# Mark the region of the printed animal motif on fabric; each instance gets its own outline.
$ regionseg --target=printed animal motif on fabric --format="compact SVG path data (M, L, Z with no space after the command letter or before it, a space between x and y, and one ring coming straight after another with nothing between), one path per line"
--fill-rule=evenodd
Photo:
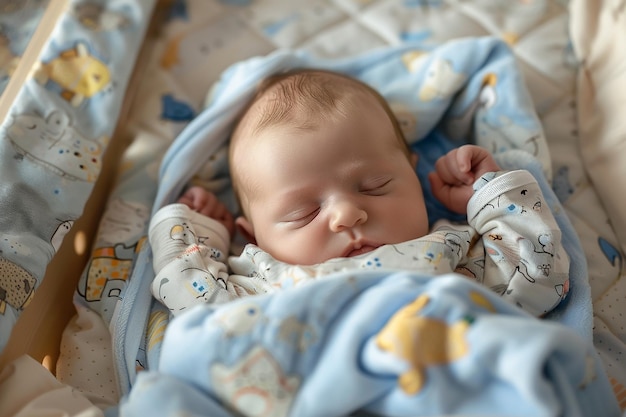
M613 245L607 240L602 237L598 237L598 246L608 264L612 267L617 271L621 271L623 266L623 258L621 253L617 247Z
M450 262L441 269L437 262L435 263L434 272L440 273L453 271L455 267L460 261L469 248L473 233L469 228L457 225L457 229L445 225L437 228L437 232L431 235L432 240L440 245L443 251L434 256L430 251L423 254L430 262L435 261L435 256L439 260L442 256Z
M83 286L79 287L79 293L89 302L96 301L100 301L104 298L119 297L132 270L134 257L138 253L145 242L146 238L142 238L136 245L127 246L123 243L119 243L114 246L108 247L98 247L93 250L90 263L87 269L86 278Z
M0 258L0 314L5 315L7 304L18 310L24 309L31 302L37 283L37 279L30 273L18 265L3 258Z
M73 5L72 13L81 24L87 28L94 31L109 31L126 29L130 27L131 21L125 14L109 9L98 3L93 1L87 1Z
M193 226L186 222L182 222L182 223L174 225L170 230L170 237L172 240L179 241L187 245L198 244L204 244L210 239L206 236L196 236Z
M399 376L398 383L403 392L409 395L415 395L422 391L426 382L426 371L428 367L443 365L459 359L468 354L469 348L465 336L469 329L472 320L469 318L460 320L451 324L439 319L427 317L421 313L431 300L427 295L421 295L412 302L395 313L375 338L378 347L408 362L409 368Z
M554 244L561 237L556 225L530 233L523 237L502 224L489 225L489 220L499 216L512 223L527 223L527 228L533 228L533 223L528 221L529 216L540 215L547 207L535 185L526 184L516 187L512 192L498 195L482 206L476 218L482 215L486 222L481 226L485 228L486 234L483 243L487 256L486 267L500 269L501 276L509 278L505 280L490 280L484 284L513 303L528 311L536 310L535 314L540 316L549 311L566 297L569 291L569 281L567 268L562 268L567 262L567 254L561 253ZM479 191L485 183L493 181L498 176L497 175L484 176L474 186ZM532 291L537 294L530 299L522 295ZM531 305L541 299L541 307Z
M534 243L526 239L519 239L520 257L520 264L518 268L529 282L536 282L536 280L549 277L554 263L553 259L555 255L551 241L551 236L545 234L537 237L539 248L536 247ZM520 270L524 269L525 273Z
M460 140L469 134L471 128L474 124L476 119L480 120L484 119L485 111L496 104L497 98L495 89L498 79L496 74L489 72L482 77L482 83L480 91L477 95L466 104L466 108L446 122L446 133L452 138L456 140Z
M467 76L463 73L456 72L450 61L435 57L429 62L424 80L419 92L419 96L420 100L427 102L435 100L448 98L455 94L459 89L467 80Z
M624 385L614 378L610 378L610 382L616 397L618 399L620 408L622 411L626 411L626 387Z
M173 312L179 312L197 303L210 302L217 294L228 297L225 280L219 273L219 269L210 264L207 260L213 258L215 252L221 257L221 253L203 245L192 244L187 247L182 254L163 267L158 276L153 283L153 294L163 301L167 300L167 305Z
M92 55L84 43L77 43L75 47L61 51L57 57L45 62L41 62L35 74L35 78L40 84L45 85L50 81L61 88L61 96L75 107L79 106L86 100L103 91L111 85L111 74L106 64Z
M425 51L413 50L403 54L401 57L402 62L407 71L411 73L425 72L422 83L418 93L419 99L424 102L429 102L449 98L456 93L459 89L467 80L467 75L461 72L455 71L452 62L437 56L432 56Z
M74 223L74 220L65 220L60 223L50 239L50 243L52 246L55 252L57 252L61 245L64 238L71 229Z
M232 366L228 366L218 363L211 366L210 372L216 393L229 407L247 416L262 417L280 417L287 416L292 402L299 388L300 380L297 376L289 376L285 374L270 352L259 346L255 346L238 362Z
M42 232L43 234L50 233L49 246L41 245L33 244L33 240L26 234L18 230L14 233L6 232L0 239L0 315L5 315L7 304L17 310L22 310L29 304L40 281L44 271L30 262L42 248L50 257L60 246L64 237L69 231L73 223L73 220L60 221L55 230L53 223L48 232Z
M417 72L426 61L428 54L426 51L416 50L412 50L402 54L401 59L406 69L411 73Z
M476 114L475 118L476 122L475 133L479 142L494 153L509 149L522 149L537 157L546 153L544 133L531 121L507 115L495 110L494 105L498 99L499 91L497 83L497 77L493 74L482 93L483 107Z
M559 255L550 252L552 245L550 236L546 235L542 235L537 238L540 248L538 249L534 243L526 239L520 239L519 243L520 253L520 261L515 270L515 274L521 274L528 282L532 283L549 278L553 269L555 260L554 258ZM557 284L554 288L560 300L564 299L567 295L569 291L569 279L565 278L563 284ZM515 275L511 280L515 280Z
M476 119L476 132L483 145L494 153L506 150L502 144L506 144L510 148L518 148L528 151L531 155L536 156L540 154L539 143L542 143L541 133L527 128L520 124L518 124L506 116L502 115L496 119L492 119L485 117Z
M545 146L545 139L541 130L534 120L528 120L523 114L503 114L498 102L503 91L508 91L507 85L511 80L503 81L497 74L490 72L483 75L481 90L472 100L468 102L460 113L452 116L451 120L447 121L445 128L447 134L453 139L461 140L469 135L475 136L475 142L488 149L494 154L510 149L520 149L525 150L537 158L547 152Z
M306 323L301 321L295 316L290 316L282 321L279 328L278 337L280 341L290 345L295 345L300 352L304 352L312 345L318 341L319 337L318 337L314 327Z
M10 40L8 36L5 33L4 35L2 26L0 26L0 82L4 81L12 75L19 61L19 56L15 55L11 49Z
M16 13L30 9L36 9L45 6L48 0L31 0L27 1L19 0L2 0L0 3L0 13L4 13L8 14L11 13Z
M485 259L484 255L487 248L483 241L477 241L475 245L471 247L466 256L467 261L462 265L456 267L455 272L462 274L482 284L484 280L485 266Z
M265 317L261 306L252 301L245 301L238 304L226 313L215 316L216 324L219 327L223 330L226 337L230 338L247 334L258 324L265 320Z
M58 175L71 180L90 182L94 182L101 171L101 158L107 141L104 137L97 141L87 138L75 129L71 124L69 116L63 110L53 110L46 118L36 113L11 115L6 126L6 135L17 150L21 158L26 157L45 167Z
M161 105L162 109L161 116L162 119L177 122L186 122L192 120L196 115L196 113L192 106L184 101L176 99L172 94L166 94L161 97Z
M144 229L149 216L147 207L141 204L115 199L110 202L103 215L100 227L101 232L92 252L89 263L79 283L78 292L84 299L90 303L90 308L94 308L94 303L107 303L109 297L117 300L132 270L135 257L145 242Z

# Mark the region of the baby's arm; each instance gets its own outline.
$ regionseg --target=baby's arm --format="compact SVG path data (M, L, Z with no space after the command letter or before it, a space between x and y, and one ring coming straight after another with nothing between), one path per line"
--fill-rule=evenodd
M153 253L153 267L156 275L151 286L153 295L176 314L200 303L223 303L241 295L237 285L230 282L226 261L229 249L231 232L234 228L233 218L223 204L211 193L200 187L190 187L176 203L164 206L152 217L149 229L149 238Z
M527 170L512 171L488 174L475 184L476 190L468 205L468 221L482 237L485 255L483 283L502 295L506 299L519 306L535 316L541 316L556 307L567 294L569 286L569 258L562 245L560 229L535 179Z
M457 213L463 214L467 213L467 205L474 192L473 185L475 181L487 172L499 172L500 168L489 151L476 145L465 145L454 149L438 159L435 165L435 170L429 176L433 195L449 209Z

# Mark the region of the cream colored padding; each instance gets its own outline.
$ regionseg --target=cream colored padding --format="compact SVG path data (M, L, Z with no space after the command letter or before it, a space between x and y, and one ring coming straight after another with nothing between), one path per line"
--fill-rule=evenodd
M77 313L69 322L63 333L61 350L56 369L56 376L59 381L73 387L77 387L79 391L95 404L102 407L116 405L120 400L115 379L113 360L113 345L106 325L99 314L77 304ZM86 368L84 364L90 364Z
M574 50L582 65L578 78L578 115L582 157L589 176L600 197L619 240L622 252L626 252L626 45L626 0L572 0L570 7L571 18L570 23L571 36Z
M104 417L103 411L75 389L61 383L47 370L39 363L25 354L6 365L0 373L0 399L0 417L39 417L43 416L50 417Z

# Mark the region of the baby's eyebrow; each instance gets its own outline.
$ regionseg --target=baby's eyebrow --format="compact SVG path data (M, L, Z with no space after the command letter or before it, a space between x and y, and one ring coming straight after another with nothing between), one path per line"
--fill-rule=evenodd
M319 191L319 187L315 186L303 186L301 187L295 187L287 189L282 190L275 196L277 200L292 203L302 203L311 200L311 196Z
M269 202L268 209L279 216L284 216L299 210L304 210L304 207L311 206L313 201L317 202L317 199L311 194L312 190L308 190L304 188L293 188L295 189L283 190L270 197Z

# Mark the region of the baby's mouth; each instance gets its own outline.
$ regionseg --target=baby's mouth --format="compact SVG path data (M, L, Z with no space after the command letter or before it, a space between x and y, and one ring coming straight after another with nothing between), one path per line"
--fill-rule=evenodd
M374 250L378 247L366 244L361 246L353 248L346 256L347 257L352 257L356 256L373 251Z

